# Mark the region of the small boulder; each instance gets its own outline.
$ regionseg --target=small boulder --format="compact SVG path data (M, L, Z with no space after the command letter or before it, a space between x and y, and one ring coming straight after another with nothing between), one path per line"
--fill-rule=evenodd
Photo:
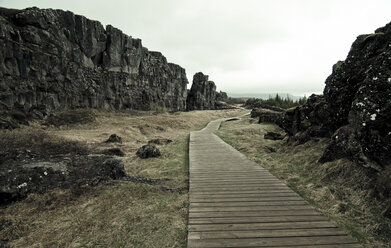
M122 138L119 136L115 134L113 134L108 138L109 139L104 142L108 143L122 143Z
M155 146L153 145L148 145L150 144L146 145L145 145L138 149L137 153L135 154L139 157L143 159L154 157L158 157L161 156L160 150Z
M264 139L277 140L281 140L285 137L282 134L273 132L268 132L264 135Z

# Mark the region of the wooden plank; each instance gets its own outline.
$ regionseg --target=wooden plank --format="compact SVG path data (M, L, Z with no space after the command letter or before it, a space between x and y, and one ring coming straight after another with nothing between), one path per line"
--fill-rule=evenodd
M303 221L301 222L308 221L324 221L329 220L325 216L317 215L309 216L273 216L251 217L223 217L219 218L215 217L203 218L189 218L189 224L224 224L247 223L262 223L269 222L267 223L274 222L298 222Z
M206 212L190 212L189 214L189 218L206 217L235 217L264 216L291 216L298 215L302 216L311 215L319 215L321 214L317 211L313 209L304 209L300 210L294 210L296 211L288 210L278 210L256 211L248 211L226 212L222 211Z
M194 207L190 206L189 209L189 213L192 212L209 212L222 211L226 212L245 211L258 211L279 210L298 210L309 209L313 209L311 206L307 205L298 205L294 206L252 206L232 207L217 207L219 208L213 207Z
M195 184L192 186L208 186L206 187L213 186L229 186L227 187L234 185L258 185L256 184L265 185L269 184L272 185L276 184L278 185L282 185L287 186L278 180L270 180L264 181L260 180L256 181L255 180L247 182L244 180L240 182L238 181L234 182L234 181L222 183L216 182L212 180L209 181L211 182L195 182L191 181L192 184Z
M190 183L200 185L222 185L243 184L250 183L250 184L258 182L268 183L271 182L277 182L281 183L281 181L274 179L268 179L248 178L244 178L246 179L242 179L236 180L238 179L224 180L219 179L211 180L213 179L203 180L194 180L194 179L189 181Z
M334 224L328 221L311 221L313 222L306 221L301 222L291 222L253 223L248 223L226 224L227 223L221 224L210 224L206 225L200 224L199 225L195 224L189 224L188 228L189 232L206 231L225 231L248 230L280 230L295 229L306 228L304 229L313 228L332 228L336 227Z
M243 198L252 197L256 198L259 197L273 197L273 196L277 197L281 197L298 196L298 194L290 190L281 190L277 191L270 191L258 192L260 191L255 192L251 192L245 193L247 192L233 193L232 192L226 193L194 193L190 195L190 198L225 198L223 199L230 198L240 198L245 197Z
M195 208L198 207L232 207L253 206L286 206L305 205L309 205L304 200L301 200L297 201L251 201L245 202L247 201L227 202L192 202L190 206Z
M342 244L324 245L301 245L295 246L297 245L281 246L273 246L273 248L362 248L362 246L357 243L355 244Z
M297 245L295 246L312 245L336 245L353 244L357 243L352 239L347 236L313 236L309 237L285 237L263 238L253 238L231 239L188 239L188 247L201 247L205 248L212 247L263 247L284 246Z
M286 187L286 185L280 182L257 182L255 183L241 183L221 184L210 184L204 183L206 184L193 183L191 188L194 189L213 189L218 188L216 189L225 188L230 188L251 187L276 187L280 186L282 187Z
M290 189L286 186L269 186L259 187L261 186L253 187L249 186L239 187L234 187L214 188L207 188L203 189L195 188L194 190L192 186L191 186L189 191L192 192L226 192L245 191L260 191L279 190L286 190Z
M190 232L188 239L226 239L249 238L262 238L285 237L298 237L321 236L347 236L344 232L337 228L320 228L316 229L312 228L305 229L293 229L271 230L262 230L230 231L218 231Z
M194 203L212 203L233 202L259 202L264 201L262 202L269 201L303 201L303 199L298 196L286 195L288 196L264 197L235 197L237 198L229 197L218 198L214 197L196 197L192 196L189 200L191 204Z

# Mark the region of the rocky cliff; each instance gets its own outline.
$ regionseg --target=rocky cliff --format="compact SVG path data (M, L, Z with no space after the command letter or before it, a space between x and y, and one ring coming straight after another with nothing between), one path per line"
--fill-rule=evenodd
M122 109L128 108L137 109L148 109L155 105L174 111L186 109L186 99L187 95L186 86L188 82L184 69L177 65L168 63L165 57L159 52L152 52L142 46L141 40L132 38L119 30L109 25L105 28L99 23L68 11L32 8L21 10L15 10L0 8L0 109L18 109L37 117L41 117L59 109L73 108Z
M360 35L353 44L345 61L340 61L334 65L332 74L327 78L323 96L311 96L304 106L288 111L285 117L283 125L290 135L303 136L303 133L310 136L331 136L332 140L321 159L321 163L340 158L347 157L366 167L370 167L378 171L391 167L391 42L391 23L379 29L372 34Z
M202 110L215 109L216 97L216 84L212 81L208 81L209 77L201 72L199 72L194 75L193 79L193 83L191 88L188 94L187 103L187 110Z

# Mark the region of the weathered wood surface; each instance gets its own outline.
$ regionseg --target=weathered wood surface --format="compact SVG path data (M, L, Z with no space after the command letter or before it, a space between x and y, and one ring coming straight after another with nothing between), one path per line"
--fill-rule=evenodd
M342 231L332 222L322 215L282 182L276 178L265 169L249 160L242 154L224 142L213 133L224 119L220 119L209 123L204 129L190 134L189 154L190 170L190 183L189 196L190 200L188 230L188 247L319 247L323 248L340 247L361 247L357 242Z

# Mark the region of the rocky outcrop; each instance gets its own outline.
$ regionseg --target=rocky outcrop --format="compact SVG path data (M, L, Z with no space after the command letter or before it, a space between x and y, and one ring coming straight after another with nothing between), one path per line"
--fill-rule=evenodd
M323 96L313 96L309 102L303 106L287 113L283 125L290 135L308 130L312 127L319 127L320 133L324 136L332 135L332 141L320 161L324 162L333 160L338 158L347 157L366 167L370 167L379 171L391 166L391 47L391 23L384 27L377 29L374 34L360 35L354 43L345 61L340 61L334 65L332 74L327 78Z
M220 91L218 92L216 92L215 100L221 102L227 102L228 100L228 96L226 92Z
M102 155L82 155L70 157L60 157L41 160L42 159L26 158L17 160L11 159L2 163L0 173L0 205L5 205L17 200L25 198L29 193L43 193L51 189L58 188L67 188L73 186L88 184L93 185L101 181L111 179L118 179L126 176L122 160L110 156Z
M23 10L13 10L0 8L0 105L2 109L7 108L19 110L37 117L41 117L59 109L80 108L93 108L110 110L128 108L146 110L155 105L163 107L171 111L185 110L187 93L186 89L187 81L185 70L177 65L168 63L165 57L159 52L152 52L142 46L140 39L135 39L125 34L121 31L109 25L105 28L99 23L68 11L46 9L30 8Z
M291 136L300 135L304 132L311 132L311 135L318 137L326 137L331 135L332 131L330 128L329 111L328 105L323 96L324 95L318 95L312 94L307 100L306 104L296 107L288 109L285 113L282 121L280 126ZM315 132L316 129L320 132Z
M208 80L209 77L201 72L199 72L194 75L193 79L193 83L190 90L188 94L187 103L187 110L202 110L215 109L216 95L216 86L214 82Z

